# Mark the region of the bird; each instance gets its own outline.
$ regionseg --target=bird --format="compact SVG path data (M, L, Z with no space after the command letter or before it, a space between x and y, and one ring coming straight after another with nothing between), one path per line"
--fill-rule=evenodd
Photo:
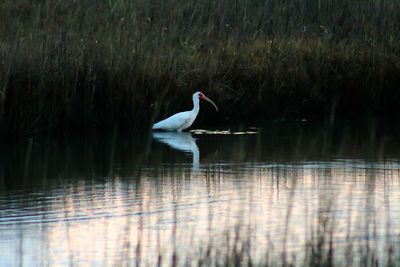
M212 104L218 112L218 109L214 102L207 97L201 92L197 92L192 95L193 103L193 109L189 111L180 112L169 117L154 124L152 128L154 130L158 130L175 131L179 132L190 127L196 118L199 112L200 107L199 105L200 99L205 100Z

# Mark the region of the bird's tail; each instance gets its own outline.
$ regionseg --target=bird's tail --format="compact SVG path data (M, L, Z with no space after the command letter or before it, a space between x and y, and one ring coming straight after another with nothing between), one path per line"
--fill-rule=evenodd
M156 124L153 124L152 128L153 130L158 129L160 129L160 124L158 123L154 123Z

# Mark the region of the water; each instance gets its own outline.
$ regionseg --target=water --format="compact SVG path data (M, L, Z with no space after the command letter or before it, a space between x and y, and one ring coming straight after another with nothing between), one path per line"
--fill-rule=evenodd
M0 259L3 266L95 266L133 265L149 266L238 264L277 264L292 263L299 266L331 261L341 265L387 263L398 258L400 250L400 136L397 128L374 124L323 126L310 123L272 123L258 128L245 127L241 130L197 131L190 133L123 133L117 130L110 133L87 134L82 136L41 137L1 146L0 167Z

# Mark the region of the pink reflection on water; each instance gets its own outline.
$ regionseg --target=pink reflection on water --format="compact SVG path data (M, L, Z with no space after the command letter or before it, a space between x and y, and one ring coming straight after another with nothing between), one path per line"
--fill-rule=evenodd
M8 247L18 249L22 243L21 254L15 253L7 256L0 252L0 256L13 262L30 262L40 265L63 265L96 266L129 264L152 265L159 263L168 267L175 259L179 265L197 262L199 258L209 258L212 264L231 254L236 245L243 246L254 262L282 262L282 254L287 255L287 259L301 265L305 262L307 247L312 242L317 242L324 232L332 235L335 257L338 262L346 262L346 251L351 249L356 256L352 263L361 260L357 257L358 247L365 248L366 241L371 250L376 250L378 257L385 258L385 246L400 235L400 181L398 163L390 161L371 165L361 161L340 160L326 163L316 162L303 163L295 165L239 164L232 166L217 164L202 166L199 172L166 166L156 170L149 168L142 170L139 181L130 181L117 176L111 182L103 184L76 184L58 189L44 202L41 218L29 224L14 224L1 221L0 251ZM4 232L7 227L9 231L6 239Z

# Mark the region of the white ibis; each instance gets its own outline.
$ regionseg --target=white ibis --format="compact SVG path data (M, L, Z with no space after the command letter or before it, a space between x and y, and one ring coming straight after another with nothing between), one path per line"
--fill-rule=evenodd
M180 132L185 129L191 126L198 114L200 108L199 104L199 100L202 99L207 101L211 103L216 109L218 112L218 109L214 102L207 98L204 94L200 92L193 93L193 109L190 111L181 112L171 116L161 121L154 124L152 129L160 129L170 131L176 131Z

